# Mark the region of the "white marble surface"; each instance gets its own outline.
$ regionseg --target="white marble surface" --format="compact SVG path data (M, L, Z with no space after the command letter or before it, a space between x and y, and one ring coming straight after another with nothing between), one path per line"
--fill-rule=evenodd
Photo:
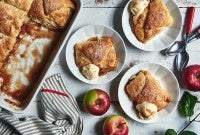
M95 3L95 0L82 0L83 4L82 10L75 23L72 32L84 25L91 24L99 24L108 26L114 28L122 37L126 45L127 49L127 56L125 66L121 73L114 80L109 83L102 85L90 85L82 82L75 78L69 70L66 64L65 57L65 47L57 60L49 70L48 74L61 73L72 94L75 96L80 106L82 112L82 116L84 120L84 126L83 135L102 135L102 128L103 122L107 116L114 114L119 114L125 117L129 123L130 135L164 135L164 131L169 128L172 128L179 131L188 123L189 119L183 117L178 113L177 109L166 119L158 123L152 124L142 124L132 120L124 113L120 106L118 102L117 92L119 82L123 74L131 67L136 64L144 62L154 62L159 63L165 66L173 71L173 63L174 57L167 57L163 55L159 52L146 52L138 49L131 45L124 35L121 25L121 17L123 9L128 0L108 0L107 2L99 3ZM85 112L83 108L82 103L84 93L93 88L99 88L105 90L110 95L112 102L111 107L105 115L101 116L93 116ZM194 19L193 29L197 28L197 26L200 26L199 16L200 12L200 0L176 0L179 6L182 14L183 19L185 18L186 8L187 7L192 5L196 7L196 13ZM200 40L194 42L189 44L187 49L190 55L190 60L188 65L195 64L200 64ZM39 115L40 102L40 98L36 97L27 110L24 114L27 115ZM200 123L195 122L186 129L191 130L197 132L195 133L200 134ZM195 108L195 114L200 113L200 104L197 104ZM192 94L197 95L200 101L200 93L191 92ZM182 39L180 33L178 40ZM185 90L181 87L181 93Z

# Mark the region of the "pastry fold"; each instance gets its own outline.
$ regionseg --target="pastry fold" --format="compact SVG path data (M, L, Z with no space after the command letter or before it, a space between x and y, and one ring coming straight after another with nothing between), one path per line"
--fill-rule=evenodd
M158 111L166 107L171 100L171 99L168 93L161 85L158 80L157 80L152 76L150 72L141 70L132 80L131 78L130 82L125 86L125 89L128 94L132 100L136 105L145 102L152 103L156 105L158 109Z
M15 7L7 4L0 1L0 33L2 33L8 36L17 37L20 31L22 25L25 20L27 19L26 12L22 10L18 9Z
M151 0L149 4L139 16L136 16L132 15L133 32L134 32L137 39L143 43L146 43L157 35L167 27L172 25L173 24L173 20L166 6L163 1L164 0Z
M75 7L74 3L70 0L34 0L30 9L29 14L32 20L45 26L51 28L55 29L57 28L61 29L65 27L65 26L69 21L72 14L75 8Z
M0 34L0 69L2 67L3 63L3 62L7 57L12 49L13 49L16 39L17 38L7 36L1 33Z
M107 72L115 70L115 69L117 66L117 58L116 53L114 47L114 43L111 37L100 37L102 38L95 37L83 42L79 43L75 45L75 57L76 65L80 68L89 64L93 64L99 67L100 69L99 75L102 75L107 73Z
M25 20L27 19L26 12L22 10L18 9L15 7L11 5L9 5L0 1L0 68L2 65L2 63L6 58L9 54L10 52L13 48L16 41L16 37L17 37L20 31L22 25Z
M31 5L33 1L34 0L0 0L3 1L6 3L16 7L16 8L27 11L29 10Z

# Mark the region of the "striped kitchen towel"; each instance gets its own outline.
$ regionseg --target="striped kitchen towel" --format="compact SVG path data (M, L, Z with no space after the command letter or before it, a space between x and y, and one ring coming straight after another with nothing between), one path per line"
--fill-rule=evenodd
M7 111L2 109L0 112L0 135L79 135L82 133L83 127L83 121L80 115L81 115L78 105L75 99L68 90L62 79L60 74L56 74L46 79L42 87L41 94L42 99L41 103L42 107L42 119L39 118L35 116L28 116L20 118L18 118L12 114Z

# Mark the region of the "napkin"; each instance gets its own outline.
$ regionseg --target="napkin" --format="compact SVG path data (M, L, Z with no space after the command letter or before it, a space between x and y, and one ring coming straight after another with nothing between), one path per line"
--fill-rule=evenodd
M81 115L78 105L75 99L68 90L68 89L64 83L60 74L56 74L52 76L48 78L47 78L43 84L41 92L42 119L39 118L35 116L27 116L18 118L18 117L7 111L2 109L0 112L0 135L16 135L20 134L25 135L78 135L82 133L83 127L83 121L80 115Z

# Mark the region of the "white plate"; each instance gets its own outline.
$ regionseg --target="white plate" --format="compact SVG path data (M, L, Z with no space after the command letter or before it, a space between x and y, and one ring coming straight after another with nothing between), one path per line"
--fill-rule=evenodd
M182 18L181 13L176 3L172 0L164 0L164 2L166 5L174 21L172 26L168 27L163 31L155 37L145 44L144 44L137 39L132 31L132 26L130 19L131 14L129 8L129 6L132 0L130 0L126 5L123 12L122 17L122 27L125 34L125 35L130 42L132 44L138 48L142 50L149 51L159 51L167 48L168 47L175 41L179 34L181 29L182 23Z
M82 81L86 83L93 84L103 84L108 82L115 78L121 71L123 67L125 62L126 52L125 46L124 42L119 34L111 28L105 26L99 25L86 25L88 26L84 26L76 31L71 37L68 42L66 49L66 58L67 64L69 68L74 75L76 77ZM84 77L75 63L74 51L74 47L77 43L85 41L92 37L97 37L106 36L111 36L115 43L115 50L117 55L118 61L118 65L116 70L108 73L105 75L101 76L96 79L92 80L89 80Z
M172 72L166 68L158 64L154 63L141 63L143 64L139 64L131 68L125 73L120 82L118 90L118 96L120 104L125 113L131 118L139 122L144 123L154 123L159 121L162 119L166 118L176 107L178 103L179 98L180 90L178 82L176 78ZM124 88L131 76L139 72L141 70L148 70L152 75L154 77L159 81L165 90L167 90L170 95L172 99L172 103L171 101L165 108L158 112L158 115L157 115L153 118L149 120L143 120L139 118L138 118L136 110L134 105L125 91Z

